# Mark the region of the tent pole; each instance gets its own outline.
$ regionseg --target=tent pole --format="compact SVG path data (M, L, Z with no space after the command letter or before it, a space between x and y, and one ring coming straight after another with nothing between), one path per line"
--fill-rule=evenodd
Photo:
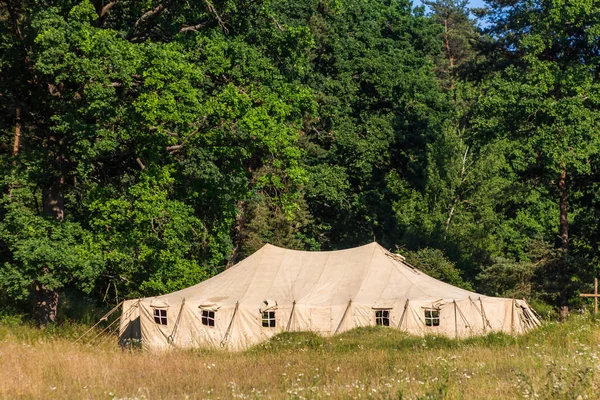
M235 307L234 312L232 316L231 320L225 334L222 339L219 346L224 347L226 342L228 339L230 335L230 330L232 326L233 322L238 310L239 305L239 301L237 301Z
M352 300L350 299L342 317L334 333L335 334L337 334L345 318L350 307L352 303Z
M296 302L294 299L293 303L292 308L289 319L287 324L286 331L289 332L290 330L291 324L295 309Z
M407 308L409 304L409 299L407 299L404 307L403 312L398 325L398 329L402 330L402 324L404 320L405 315L407 310Z
M458 339L458 334L457 317L457 309L456 300L453 300L454 307L454 311L455 327L455 338Z

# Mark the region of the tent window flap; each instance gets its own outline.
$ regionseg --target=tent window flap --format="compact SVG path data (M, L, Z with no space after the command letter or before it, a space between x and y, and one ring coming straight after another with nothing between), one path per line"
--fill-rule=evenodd
M215 326L215 313L214 311L206 310L202 310L201 315L201 320L202 324L206 326L213 327Z
M425 316L425 325L428 326L439 326L440 322L440 311L437 309L426 309L424 310Z
M275 311L267 311L262 313L262 326L265 327L269 327L271 328L276 327Z
M375 313L375 317L376 325L379 326L388 326L390 325L389 314L389 310L377 310Z
M167 310L165 309L161 309L155 308L154 311L154 320L156 324L163 325L167 325Z

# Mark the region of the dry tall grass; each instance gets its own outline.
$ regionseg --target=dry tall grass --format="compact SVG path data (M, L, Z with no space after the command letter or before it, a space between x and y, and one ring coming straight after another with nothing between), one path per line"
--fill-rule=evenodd
M512 399L516 398L567 399L597 399L600 392L599 356L600 324L588 318L580 317L563 324L550 323L533 333L516 339L502 334L459 342L435 337L415 338L391 329L361 329L325 339L309 334L284 334L268 343L242 353L229 353L214 351L173 351L157 354L119 350L113 342L96 346L74 343L63 334L42 333L22 325L0 325L0 398L71 399L188 399L268 398L277 399L348 398L403 399Z

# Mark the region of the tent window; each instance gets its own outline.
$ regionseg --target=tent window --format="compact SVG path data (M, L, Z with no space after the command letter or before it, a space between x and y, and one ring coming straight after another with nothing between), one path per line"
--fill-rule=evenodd
M267 311L262 313L262 326L265 327L276 327L275 311Z
M165 309L154 309L154 320L156 324L163 325L167 325L167 310Z
M436 309L427 309L423 312L425 312L425 325L428 326L439 326L440 320L440 311Z
M201 318L202 324L206 326L213 327L215 326L215 312L213 311L206 310L202 310L202 314Z
M389 311L387 310L377 310L375 314L376 325L381 326L388 326L390 325L389 316Z

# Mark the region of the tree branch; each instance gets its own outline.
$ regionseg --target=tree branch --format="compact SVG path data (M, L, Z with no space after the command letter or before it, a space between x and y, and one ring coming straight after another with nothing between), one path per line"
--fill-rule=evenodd
M136 161L140 167L142 169L140 170L145 170L146 167L145 166L139 157L138 158L137 156Z
M195 32L206 25L206 22L191 26L183 26L179 31L179 33L191 32Z
M174 145L170 146L167 146L166 149L171 154L182 149L188 141L191 138L195 135L201 130L197 129L184 138L181 144Z
M223 21L213 5L209 0L204 0L205 3L209 12L214 15L220 25L226 34L229 32Z
M147 11L138 18L135 23L126 37L127 40L129 40L136 37L136 34L138 31L139 26L149 19L157 16L161 14L165 10L166 6L163 2L153 9Z
M276 17L272 17L272 19L275 24L280 31L285 31L285 28L274 18Z
M104 6L101 10L99 14L100 19L101 18L105 17L108 12L118 1L119 0L113 0Z
M23 41L23 37L18 24L17 14L14 6L12 2L12 0L6 0L6 3L13 27L14 32L21 41Z

